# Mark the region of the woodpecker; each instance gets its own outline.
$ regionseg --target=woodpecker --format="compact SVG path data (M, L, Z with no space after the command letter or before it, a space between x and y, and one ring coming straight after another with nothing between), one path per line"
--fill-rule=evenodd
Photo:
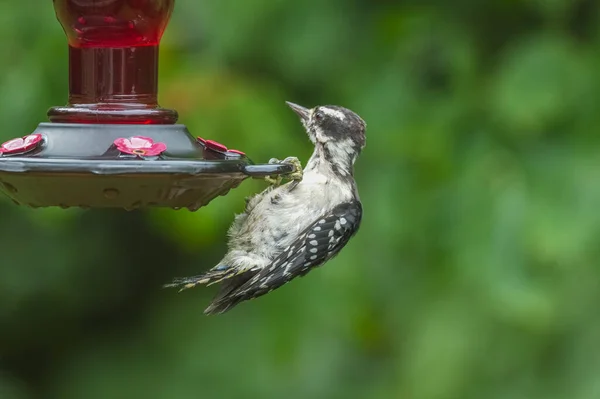
M224 313L241 302L259 297L322 265L338 254L359 229L362 217L362 206L354 177L354 164L366 143L365 133L366 124L360 116L348 109L335 105L319 106L309 109L290 102L285 102L298 115L314 147L314 151L303 171L297 158L289 157L281 161L273 159L269 162L282 162L294 164L297 172L289 176L290 181L282 185L280 179L270 179L271 185L262 192L247 199L244 212L236 216L229 230L228 252L215 267L200 275L176 279L165 287L178 287L182 290L202 284L209 285L221 283L220 290L203 313L210 315Z

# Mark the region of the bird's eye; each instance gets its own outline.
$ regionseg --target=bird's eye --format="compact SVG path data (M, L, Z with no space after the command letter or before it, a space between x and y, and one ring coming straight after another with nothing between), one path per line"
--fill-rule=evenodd
M315 118L317 121L321 121L322 120L324 115L323 114L322 112L318 111L315 114Z

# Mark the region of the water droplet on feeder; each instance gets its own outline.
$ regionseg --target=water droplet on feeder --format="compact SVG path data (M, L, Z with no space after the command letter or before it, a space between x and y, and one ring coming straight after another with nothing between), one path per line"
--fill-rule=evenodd
M103 191L103 193L105 198L110 199L116 199L119 195L120 194L118 190L113 188L108 188Z

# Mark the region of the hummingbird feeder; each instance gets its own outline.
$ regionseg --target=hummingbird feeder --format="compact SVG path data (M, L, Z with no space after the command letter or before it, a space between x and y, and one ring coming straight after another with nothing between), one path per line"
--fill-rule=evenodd
M18 204L33 207L104 207L133 209L143 207L187 208L194 211L239 185L245 178L287 174L295 171L291 164L254 164L243 152L231 149L217 142L192 136L185 125L177 124L178 115L175 110L162 108L157 104L159 44L172 12L175 0L53 0L54 9L68 39L69 57L69 101L65 107L53 107L48 111L49 123L40 123L32 134L10 140L0 146L0 190Z

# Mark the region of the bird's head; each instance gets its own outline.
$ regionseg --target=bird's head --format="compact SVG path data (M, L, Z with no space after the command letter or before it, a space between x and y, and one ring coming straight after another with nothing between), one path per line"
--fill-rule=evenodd
M344 158L347 156L352 165L366 144L366 135L365 137L366 124L362 118L352 111L344 107L332 105L320 106L309 109L290 102L286 102L289 107L299 116L311 140L316 146L321 145L331 156Z

